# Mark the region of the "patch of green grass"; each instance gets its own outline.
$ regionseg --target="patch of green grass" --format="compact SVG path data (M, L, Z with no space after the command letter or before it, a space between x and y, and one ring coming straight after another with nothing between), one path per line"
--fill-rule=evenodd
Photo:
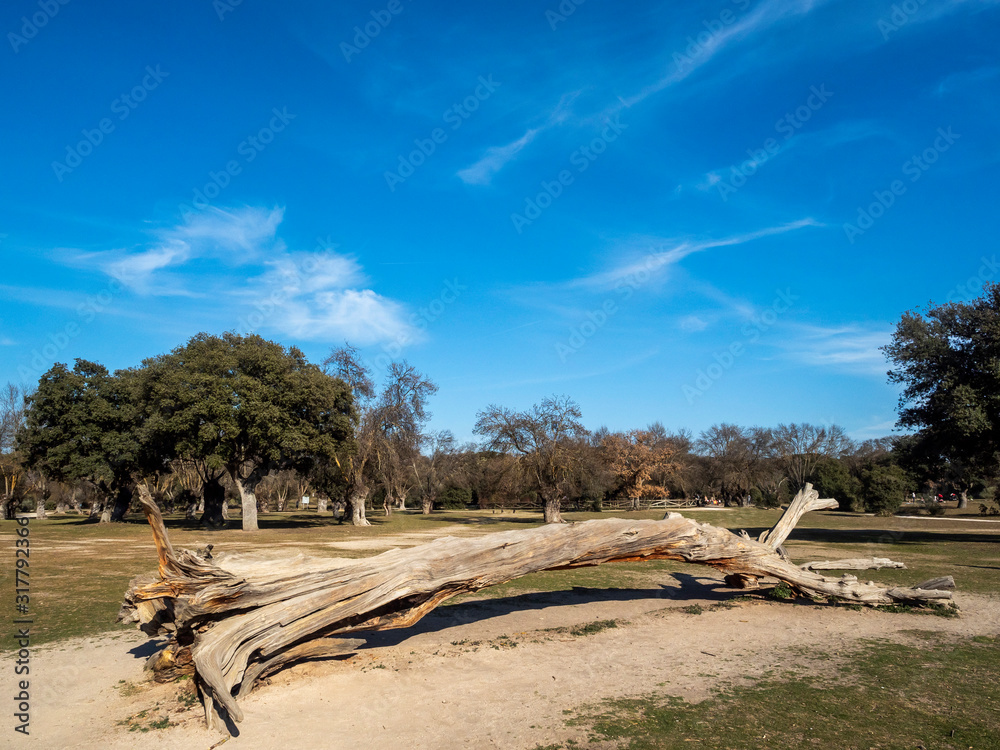
M701 615L707 610L701 606L697 604L683 607L683 611L688 614L695 615Z
M796 595L792 588L785 582L780 582L768 592L769 597L776 600L781 601L789 600L795 598Z
M121 721L117 722L118 725L127 727L129 732L135 732L146 733L152 730L163 730L175 725L170 720L168 716L163 716L157 719L150 718L150 714L153 709L147 709L140 712Z
M940 635L928 635L922 648L874 641L847 660L839 676L796 676L783 681L765 680L753 686L720 690L714 697L694 705L675 696L659 695L612 701L579 712L568 724L589 727L592 742L612 742L624 750L645 750L688 747L717 748L765 747L770 748L956 748L999 749L1000 741L1000 639L982 636L955 643L946 642Z
M618 628L618 620L599 620L577 626L570 629L570 634L574 636L583 636L592 635L608 629Z

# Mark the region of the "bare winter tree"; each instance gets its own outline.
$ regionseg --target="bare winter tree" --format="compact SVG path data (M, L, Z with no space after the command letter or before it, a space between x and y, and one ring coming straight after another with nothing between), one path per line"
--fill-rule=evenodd
M434 503L444 488L450 472L454 469L456 450L455 438L450 431L445 430L428 435L426 439L427 454L416 454L413 458L413 473L421 492L422 513L426 515L432 512Z
M711 427L702 433L695 444L698 451L708 459L708 469L712 481L725 501L743 505L750 504L750 489L755 486L758 474L766 457L766 433L760 430L745 428L732 424L723 423Z
M478 413L474 432L485 437L488 449L519 455L527 473L543 501L545 523L562 523L561 506L580 458L580 448L588 433L580 421L582 417L580 407L568 397L552 396L522 413L493 405Z
M383 443L377 454L378 473L385 491L385 508L387 515L391 514L395 501L397 509L404 510L406 500L416 480L414 473L414 462L424 438L423 433L424 425L431 416L427 410L427 401L438 389L434 383L405 361L391 363L387 371L384 389L376 406L382 425L381 430Z
M343 380L351 390L357 411L357 422L353 450L335 458L346 485L345 504L345 512L350 514L352 524L358 526L370 526L366 516L366 503L372 489L371 476L371 462L376 451L380 425L373 409L375 387L368 368L363 363L357 349L345 343L342 347L333 350L323 363L326 372Z
M352 390L358 414L354 451L337 460L347 485L347 504L354 525L370 525L365 515L365 504L377 482L385 489L386 513L391 513L394 501L403 507L414 480L413 459L421 443L423 426L430 417L426 402L437 390L437 386L405 361L391 363L388 369L383 390L377 397L370 371L363 363L356 349L346 344L332 352L324 362L327 373L342 378Z
M778 461L795 490L801 488L812 475L819 460L825 457L836 458L851 452L852 445L843 428L836 425L825 427L805 423L779 424L773 431L772 454Z

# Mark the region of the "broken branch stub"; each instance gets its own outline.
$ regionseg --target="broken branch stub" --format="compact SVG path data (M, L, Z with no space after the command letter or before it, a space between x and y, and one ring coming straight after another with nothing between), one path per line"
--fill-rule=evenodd
M790 563L776 552L799 516L821 504L801 492L763 542L671 513L661 521L638 521L616 518L495 533L472 538L443 538L417 547L391 550L370 558L315 564L301 573L266 562L238 574L188 551L173 553L160 513L145 487L140 487L140 498L156 542L159 560L159 578L133 581L118 619L138 623L145 633L170 635L169 655L153 662L173 668L191 661L211 725L218 718L240 721L243 714L236 698L251 690L256 680L295 661L350 651L362 642L342 639L349 633L409 627L445 600L539 571L593 566L611 562L671 560L710 566L729 576L748 579L774 577L807 595L875 605L952 598L951 592L942 588L889 588L857 581L856 577L828 578Z

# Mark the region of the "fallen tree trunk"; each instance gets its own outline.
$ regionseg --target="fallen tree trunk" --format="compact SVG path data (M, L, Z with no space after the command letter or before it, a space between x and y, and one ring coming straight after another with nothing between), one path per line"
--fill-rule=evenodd
M892 561L886 558L856 558L832 561L811 562L801 565L801 569L814 571L823 570L878 570L887 568L898 569L906 569L905 563Z
M469 539L444 538L410 549L389 551L371 558L333 563L306 571L268 562L242 576L212 561L210 550L201 555L172 549L160 512L144 486L140 491L141 502L152 528L159 559L159 577L132 582L118 620L137 622L145 633L171 635L167 648L151 660L154 671L169 675L193 665L210 727L218 719L240 721L243 713L236 699L250 690L257 679L295 661L351 651L361 642L341 638L350 633L408 627L447 599L539 571L593 566L610 562L672 560L712 566L728 576L756 581L759 577L772 577L807 595L875 605L952 598L940 580L925 588L887 588L849 576L829 578L794 565L776 551L803 512L820 507L831 507L808 486L796 497L774 529L762 535L763 542L671 513L661 521L600 520L497 533Z

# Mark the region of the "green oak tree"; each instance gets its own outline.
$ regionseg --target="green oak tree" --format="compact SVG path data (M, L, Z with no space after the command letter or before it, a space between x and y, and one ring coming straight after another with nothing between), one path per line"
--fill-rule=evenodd
M917 430L908 449L915 461L934 468L936 479L950 482L960 493L960 508L967 505L969 490L979 481L994 481L1000 473L1000 284L987 284L982 297L966 302L952 302L905 313L898 322L891 341L883 350L894 368L888 372L889 381L903 387L899 400L899 426Z
M70 483L89 480L99 489L102 497L102 522L122 520L129 507L135 487L135 475L147 458L137 438L136 428L138 416L132 396L133 383L129 374L110 374L104 366L78 358L72 370L59 362L41 376L36 390L26 398L26 412L23 426L17 437L17 449L26 465L39 473L44 479Z
M255 489L270 471L292 468L305 474L314 470L317 464L335 461L336 454L352 442L355 413L350 389L341 379L325 374L320 368L307 362L302 352L253 335L244 336L230 332L216 337L203 332L169 353L146 360L135 373L139 389L138 401L144 407L141 435L163 458L193 460L204 469L206 516L220 524L222 495L217 481L221 468L229 475L241 496L243 530L258 529Z

